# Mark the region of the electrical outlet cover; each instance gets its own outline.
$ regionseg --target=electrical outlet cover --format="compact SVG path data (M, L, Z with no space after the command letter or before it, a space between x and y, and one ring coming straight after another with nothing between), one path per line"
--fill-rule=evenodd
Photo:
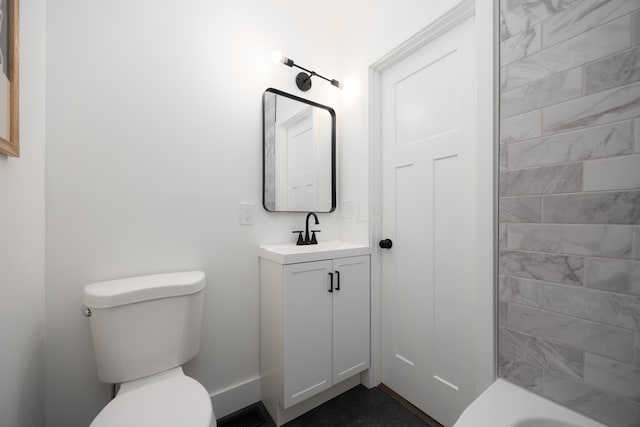
M242 225L253 225L255 220L255 206L253 203L241 202L239 210L239 223Z

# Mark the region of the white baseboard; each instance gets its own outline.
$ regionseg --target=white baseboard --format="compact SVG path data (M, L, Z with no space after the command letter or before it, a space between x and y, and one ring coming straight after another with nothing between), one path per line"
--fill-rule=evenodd
M261 394L260 377L257 376L212 393L210 395L214 412L215 418L218 419L255 403L261 400Z

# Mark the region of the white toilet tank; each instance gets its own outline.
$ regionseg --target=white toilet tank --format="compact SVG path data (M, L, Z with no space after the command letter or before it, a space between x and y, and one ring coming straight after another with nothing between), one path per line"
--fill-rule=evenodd
M200 343L205 275L199 271L184 272L152 275L94 283L84 287L83 303L90 311L90 321L97 367L98 378L104 383L123 383L165 371L183 364L195 356L199 351Z

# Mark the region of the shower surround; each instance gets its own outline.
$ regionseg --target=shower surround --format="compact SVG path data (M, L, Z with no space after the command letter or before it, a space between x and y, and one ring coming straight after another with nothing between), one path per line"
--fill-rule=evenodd
M640 426L640 0L501 0L500 61L500 151L499 376L598 420L617 427Z

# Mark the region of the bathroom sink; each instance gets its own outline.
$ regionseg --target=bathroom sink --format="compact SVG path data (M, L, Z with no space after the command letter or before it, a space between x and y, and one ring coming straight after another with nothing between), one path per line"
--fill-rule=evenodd
M370 249L368 245L355 244L341 241L326 241L313 245L298 246L292 243L288 244L264 245L260 246L259 256L281 264L288 264L306 262L345 257L365 255L370 254Z

